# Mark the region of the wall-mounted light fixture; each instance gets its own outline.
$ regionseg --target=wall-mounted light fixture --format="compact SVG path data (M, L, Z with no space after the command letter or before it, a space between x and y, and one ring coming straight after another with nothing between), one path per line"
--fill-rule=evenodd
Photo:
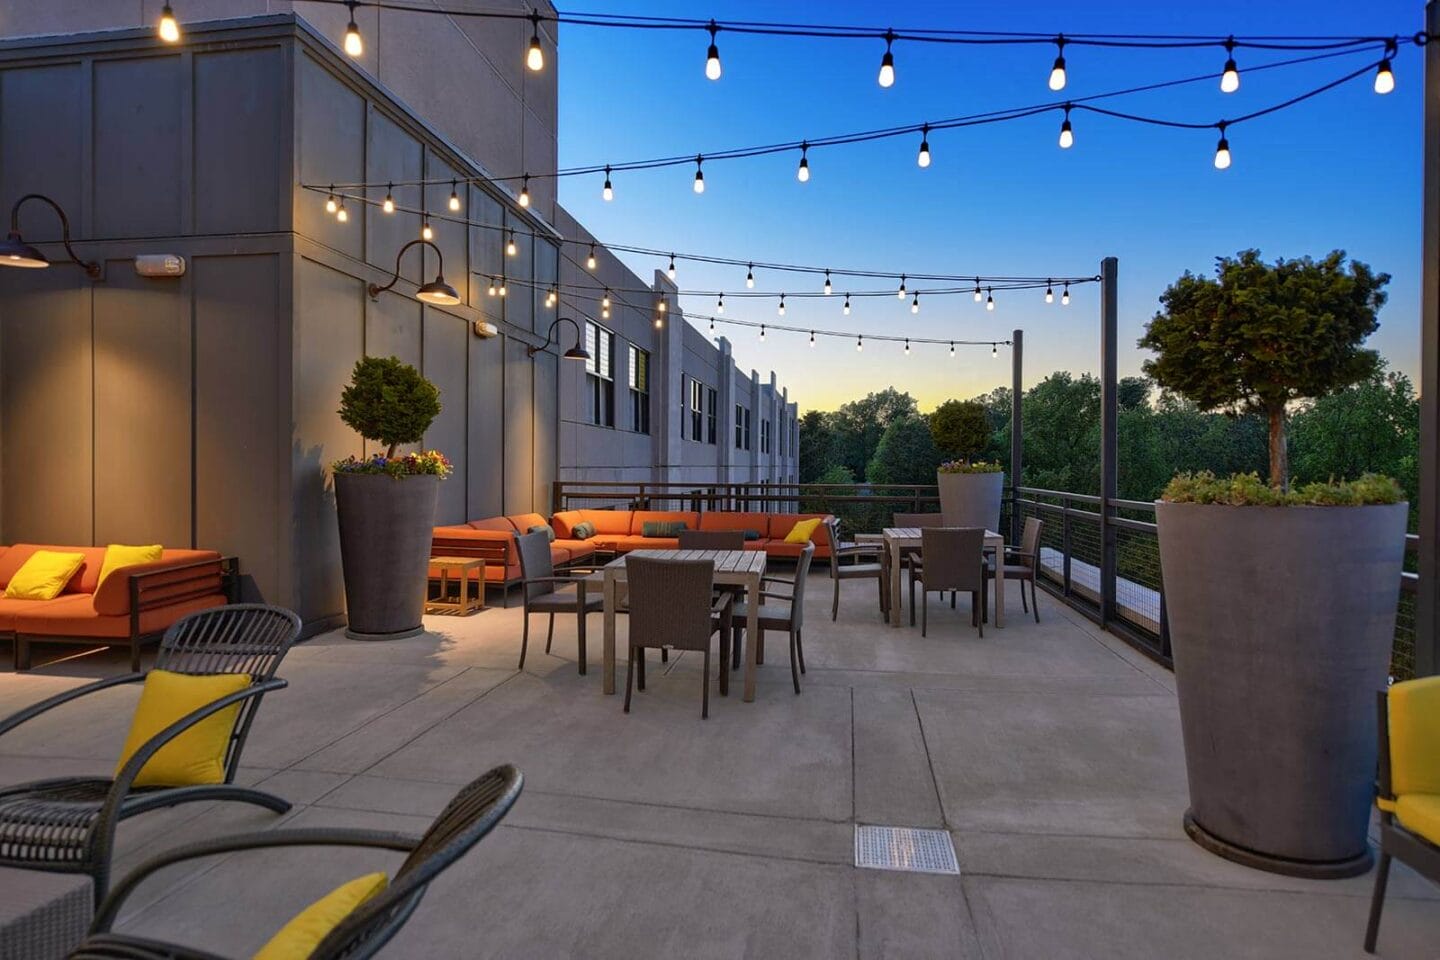
M415 239L402 246L397 254L395 270L391 280L382 287L372 283L367 286L367 291L372 300L377 299L379 294L393 288L398 281L400 273L400 261L406 251L415 246L428 246L435 250L438 260L436 280L421 285L416 292L416 299L426 303L437 305L455 305L461 303L461 298L456 289L448 284L443 277L443 254L438 246L429 240Z
M19 228L19 213L22 205L31 200L38 200L50 206L56 213L60 220L62 228L62 242L69 259L61 263L73 263L83 268L90 279L98 281L103 278L103 270L100 262L80 260L71 246L68 217L57 202L45 195L32 193L23 196L12 206L10 232L5 240L0 243L0 266L27 268L48 268L52 262L36 247L24 241Z
M554 335L557 328L561 323L568 323L575 328L575 343L570 349L566 350L562 356L567 359L585 361L590 360L590 355L581 344L581 331L577 322L570 317L560 317L553 321L548 328L545 342L539 346L527 346L527 356L532 358L535 354L544 350L553 343L558 344L558 340L554 339Z

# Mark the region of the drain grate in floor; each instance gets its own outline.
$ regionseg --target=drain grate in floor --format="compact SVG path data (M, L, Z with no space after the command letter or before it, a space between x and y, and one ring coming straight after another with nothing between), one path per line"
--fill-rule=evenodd
M959 867L951 838L948 831L888 826L857 825L855 832L855 866L860 867L889 870L941 874L960 874Z

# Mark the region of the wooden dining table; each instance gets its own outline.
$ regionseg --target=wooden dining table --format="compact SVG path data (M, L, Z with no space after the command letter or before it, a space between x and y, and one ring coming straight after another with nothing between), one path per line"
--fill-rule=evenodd
M890 626L898 628L901 624L900 612L902 605L902 554L908 550L920 551L922 540L921 529L913 527L884 528L881 537L884 548L889 553ZM1003 628L1004 597L1004 575L997 575L994 579L994 626ZM984 543L987 550L994 550L998 567L1003 565L1004 547L1003 537L994 531L986 530Z
M709 560L714 562L714 581L717 586L739 586L745 589L747 600L746 643L743 699L747 702L755 700L761 583L766 567L766 553L762 550L645 550L641 549L618 556L585 580L592 582L600 579L603 586L603 616L602 691L612 696L616 691L616 617L626 589L626 562L629 556L671 560Z

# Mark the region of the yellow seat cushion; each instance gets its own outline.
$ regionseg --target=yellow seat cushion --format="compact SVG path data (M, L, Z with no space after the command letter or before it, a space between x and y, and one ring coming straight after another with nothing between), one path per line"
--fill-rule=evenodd
M1406 829L1423 837L1432 843L1440 844L1440 795L1422 794L1407 794L1399 796L1395 802L1395 815Z
M98 579L96 592L111 573L118 569L129 566L157 561L163 557L163 546L158 544L139 546L131 546L116 544L109 544L106 550Z
M798 521L786 536L784 542L789 543L803 544L810 541L814 532L822 522L821 517Z
M1440 736L1440 675L1392 684L1388 693L1389 738L1391 769L1391 790L1394 795L1419 794L1440 795Z
M253 960L306 960L323 939L357 908L384 890L389 882L384 872L376 872L349 881L308 906L288 922L253 956Z
M250 687L251 676L244 674L186 675L157 669L148 673L116 771L116 776L134 754L153 737L186 715L216 700ZM225 778L224 759L240 706L233 704L201 720L161 747L144 766L134 781L134 786L185 786L222 783Z
M58 596L85 561L85 554L41 550L37 550L25 561L12 577L3 596L8 599L37 600L51 600Z

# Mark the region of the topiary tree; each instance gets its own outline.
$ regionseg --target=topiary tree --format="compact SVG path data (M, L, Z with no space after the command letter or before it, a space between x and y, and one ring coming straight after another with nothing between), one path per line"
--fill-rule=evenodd
M342 393L339 414L343 421L366 439L387 445L387 458L393 458L399 444L419 442L441 410L439 390L414 367L393 356L388 358L365 357L356 362L350 383Z
M1231 258L1217 258L1216 279L1186 273L1161 295L1162 309L1149 324L1138 345L1158 354L1143 369L1159 386L1187 397L1203 411L1260 412L1267 418L1269 431L1269 481L1277 489L1288 489L1287 406L1300 399L1323 397L1374 375L1380 363L1378 353L1360 346L1377 327L1376 311L1385 303L1389 274L1376 274L1364 263L1346 260L1344 251L1336 250L1318 262L1308 257L1265 264L1257 250L1246 250Z
M937 407L929 418L930 428L935 445L942 455L952 458L970 460L978 458L988 447L991 437L989 418L985 406L976 400L948 400Z

